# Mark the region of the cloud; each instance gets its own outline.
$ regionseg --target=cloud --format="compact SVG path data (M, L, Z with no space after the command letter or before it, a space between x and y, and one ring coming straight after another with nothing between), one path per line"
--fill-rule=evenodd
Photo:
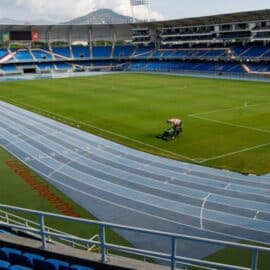
M91 11L101 8L108 8L125 15L131 15L131 13L128 0L16 0L10 3L6 7L11 8L12 5L16 5L13 10L16 17L25 18L29 20L39 19L43 19L57 21L59 22L71 19L75 17L84 15ZM136 9L136 16L141 19L146 19L148 16L148 12L146 8ZM155 11L151 11L149 16L153 19L163 19L163 16L159 13Z

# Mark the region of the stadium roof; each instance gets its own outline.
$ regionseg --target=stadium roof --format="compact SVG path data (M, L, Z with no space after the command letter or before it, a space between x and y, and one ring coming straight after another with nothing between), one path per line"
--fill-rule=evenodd
M263 10L252 11L233 13L227 14L223 14L208 16L189 18L179 19L175 20L163 21L155 22L154 24L161 26L167 25L170 26L188 26L205 25L222 24L231 23L244 22L255 21L270 20L270 9L267 9Z

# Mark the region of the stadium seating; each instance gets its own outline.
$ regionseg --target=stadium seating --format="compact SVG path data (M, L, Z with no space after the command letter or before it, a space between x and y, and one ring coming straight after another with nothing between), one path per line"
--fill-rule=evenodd
M140 47L142 48L138 48L134 51L133 56L134 58L139 59L146 59L153 53L154 47Z
M263 72L270 72L270 63L266 64L265 63L255 64L254 63L246 65L252 70L250 71Z
M76 264L71 264L67 261L47 257L32 253L25 253L21 250L7 247L0 247L0 269L23 270L30 270L34 269L43 270L94 270L94 268Z
M93 63L93 67L107 67L111 65L111 62L109 61L96 61L94 62Z
M32 52L33 56L34 54L35 59L39 60L40 61L52 60L53 59L51 53L49 51L37 49L33 49Z
M53 53L56 54L56 58L61 58L61 56L68 58L69 58L73 57L71 55L70 48L68 47L54 47L56 48L52 48Z
M129 57L133 54L134 50L134 48L135 47L127 45L129 46L117 46L115 47L113 57L116 58L125 58Z
M163 61L162 62L156 61L150 62L139 62L133 63L128 66L127 70L132 71L140 71L163 72L175 72L186 71L209 72L220 73L224 72L231 73L243 73L244 69L238 64L227 63L195 62L189 62L169 61L171 62Z
M264 54L270 49L270 46L255 45L250 47L249 48L249 49L244 52L241 56L241 58L255 58L260 57Z
M20 62L28 61L32 61L34 60L31 54L28 50L19 50L17 51L16 52L16 57L17 61L22 61Z
M6 49L0 49L0 59L9 53L8 52Z
M6 49L0 49L0 61L2 59L1 73L12 73L18 71L17 67L21 64L26 65L26 62L30 62L37 67L39 71L58 70L66 71L71 70L78 70L85 67L92 67L95 69L112 68L118 65L117 70L125 69L129 71L173 72L189 71L188 72L228 73L234 74L239 73L250 73L247 68L243 68L240 61L243 64L261 60L268 61L270 58L270 45L264 45L261 43L246 44L248 45L237 44L224 47L220 44L207 46L199 45L194 45L193 47L181 46L170 47L166 46L156 49L152 46L135 47L131 45L121 45L115 47L114 49L110 46L96 46L92 48L92 58L89 46L77 46L67 47L58 47L52 48L52 53L48 48L27 50L25 49L14 50L15 56L6 57L11 53ZM254 63L250 66L250 70L258 73L269 72L269 66L267 63L259 65ZM231 63L232 59L239 63ZM128 60L133 62L127 65ZM63 60L66 62L59 62Z
M75 59L88 58L90 58L90 52L89 47L81 46L72 46L72 51Z
M94 59L97 58L107 59L110 58L112 49L112 47L108 46L95 46L97 47L93 47L93 57Z
M41 70L43 71L48 70L53 70L55 69L55 65L52 63L39 63L41 64L37 64L37 67Z
M71 70L73 68L71 64L63 63L65 62L59 62L61 63L56 63L55 65L58 70Z
M14 64L8 64L6 65L2 65L0 68L0 69L6 73L13 73L18 71L16 65Z

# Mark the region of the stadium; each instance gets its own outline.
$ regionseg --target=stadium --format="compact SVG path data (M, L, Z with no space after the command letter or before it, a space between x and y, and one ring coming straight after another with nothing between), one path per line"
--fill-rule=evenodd
M0 24L0 269L26 270L155 269L197 269L270 270L270 141L269 137L270 113L270 9L250 11L173 20L93 24L52 24L48 25L18 24ZM133 8L147 4L148 1L131 1Z

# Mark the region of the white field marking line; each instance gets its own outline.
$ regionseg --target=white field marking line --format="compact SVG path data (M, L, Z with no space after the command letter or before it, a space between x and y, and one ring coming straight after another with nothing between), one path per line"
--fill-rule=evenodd
M196 163L196 160L187 156L175 153L159 147L134 139L102 128L100 128L94 125L90 124L89 123L77 120L58 114L50 112L46 110L35 107L26 103L19 102L13 99L7 98L5 99L9 100L15 104L18 104L32 108L37 112L44 112L49 116L56 116L61 122L64 119L78 123L95 129L106 133L109 134L117 136L120 138L127 139L127 140L135 142L144 146L146 146L174 156L183 158L185 159ZM73 125L73 123L70 124Z
M257 149L268 146L270 145L270 142L263 144L247 148L232 152L217 156L206 159L203 161L199 163L203 163L205 162L214 160L229 156L235 155L240 153L247 152L251 150Z
M200 220L200 226L202 230L204 229L203 222L203 214L205 205L207 201L212 194L213 193L209 193L204 199L201 207Z
M256 220L260 212L259 209L256 213L255 217L254 215L254 220Z
M191 117L202 120L207 121L213 122L225 125L230 126L247 129L249 130L261 132L266 133L270 133L270 131L262 129L254 128L242 125L235 124L217 120L212 119L204 117L201 117L198 115L209 114L216 112L222 112L232 110L241 109L245 109L250 107L254 107L264 105L270 103L262 103L260 104L246 105L242 106L225 109L209 111L200 113L190 114L189 117ZM269 143L259 145L247 148L242 149L237 151L235 151L221 155L212 157L205 159L199 160L201 159L195 159L196 162L201 164L206 162L209 161L214 160L233 155L241 153L260 148L270 145L270 141Z
M244 152L268 146L269 144L270 146L270 142L263 144L254 146L252 147L244 148L240 150L231 152L221 155L215 156L205 159L201 160L199 159L195 159L196 162L201 164L204 163L208 161L219 159L225 157L230 156ZM256 131L264 133L269 133L270 135L270 131L261 129L253 128L246 126L239 125L212 119L200 117L198 116L191 116L194 118L202 120L207 121L213 122L225 125L230 126L247 129L249 130Z
M21 124L13 123L15 121L8 120L9 123L10 121L11 125L13 125L17 126L18 129L18 125L21 126ZM52 150L52 151L54 150L50 147L49 147L43 143L39 142L39 143L48 148ZM210 186L210 187L212 186L206 183L200 183L200 184L206 186ZM78 155L78 150L77 152L75 148L73 150L74 153ZM76 147L76 144L72 143L74 142L69 142L75 147ZM29 136L26 133L22 132L25 136ZM177 180L177 178L175 177L170 179ZM183 179L180 181L184 182L188 182ZM263 196L265 195L254 193L261 196ZM196 178L202 179L203 180L202 178L194 176ZM252 194L249 192L243 192L245 193ZM167 176L163 173L164 174L160 174L163 175L165 177ZM62 145L61 148L64 148L65 149ZM49 154L46 156L49 157ZM214 181L215 183L215 180L211 180ZM55 144L54 141L53 144ZM88 151L89 153L91 152L89 151ZM80 161L79 163L81 164ZM89 150L88 148L87 150ZM83 151L85 151L84 149ZM223 189L222 187L221 189Z
M195 229L200 229L199 227L187 225L187 224L177 222L164 218L157 216L138 210L128 207L114 203L93 195L80 190L74 188L69 185L63 184L63 183L51 178L50 181L52 181L65 186L85 195L90 197L94 197L96 199L101 200L110 204L126 209L137 212L137 213L141 213L145 215L157 218L163 220L171 222L169 223L179 224L188 227L197 228ZM26 165L46 178L49 178L45 174L32 166L26 163L18 157L19 160ZM243 239L241 238L236 236L232 236L228 234L221 233L206 229L202 229L205 231L211 232L220 235L230 236L230 237L238 239ZM265 232L265 231L260 230L256 230L253 228L247 228L240 225L233 225L233 226L253 231L258 232L258 231ZM228 225L232 225L233 224L221 222L223 223L222 224ZM75 179L71 177L75 182L82 182ZM253 239L246 238L245 239L253 241L251 240ZM209 219L205 220L211 221L213 221ZM69 177L71 176L66 175ZM214 222L216 222L215 219ZM9 152L7 149L6 150Z
M270 102L266 102L268 103L260 103L248 105L248 103L245 104L245 105L233 107L225 109L220 109L209 111L202 112L190 114L187 116L192 117L196 117L198 115L202 115L214 113L219 112L224 112L234 110L241 109L245 109L250 107L254 107L270 104Z
M246 129L254 131L256 131L264 133L270 133L270 130L267 130L256 128L251 127L242 125L235 124L231 123L218 120L216 120L204 117L194 116L195 115L191 116L190 117L202 120L207 121L213 122L225 125L235 127Z

